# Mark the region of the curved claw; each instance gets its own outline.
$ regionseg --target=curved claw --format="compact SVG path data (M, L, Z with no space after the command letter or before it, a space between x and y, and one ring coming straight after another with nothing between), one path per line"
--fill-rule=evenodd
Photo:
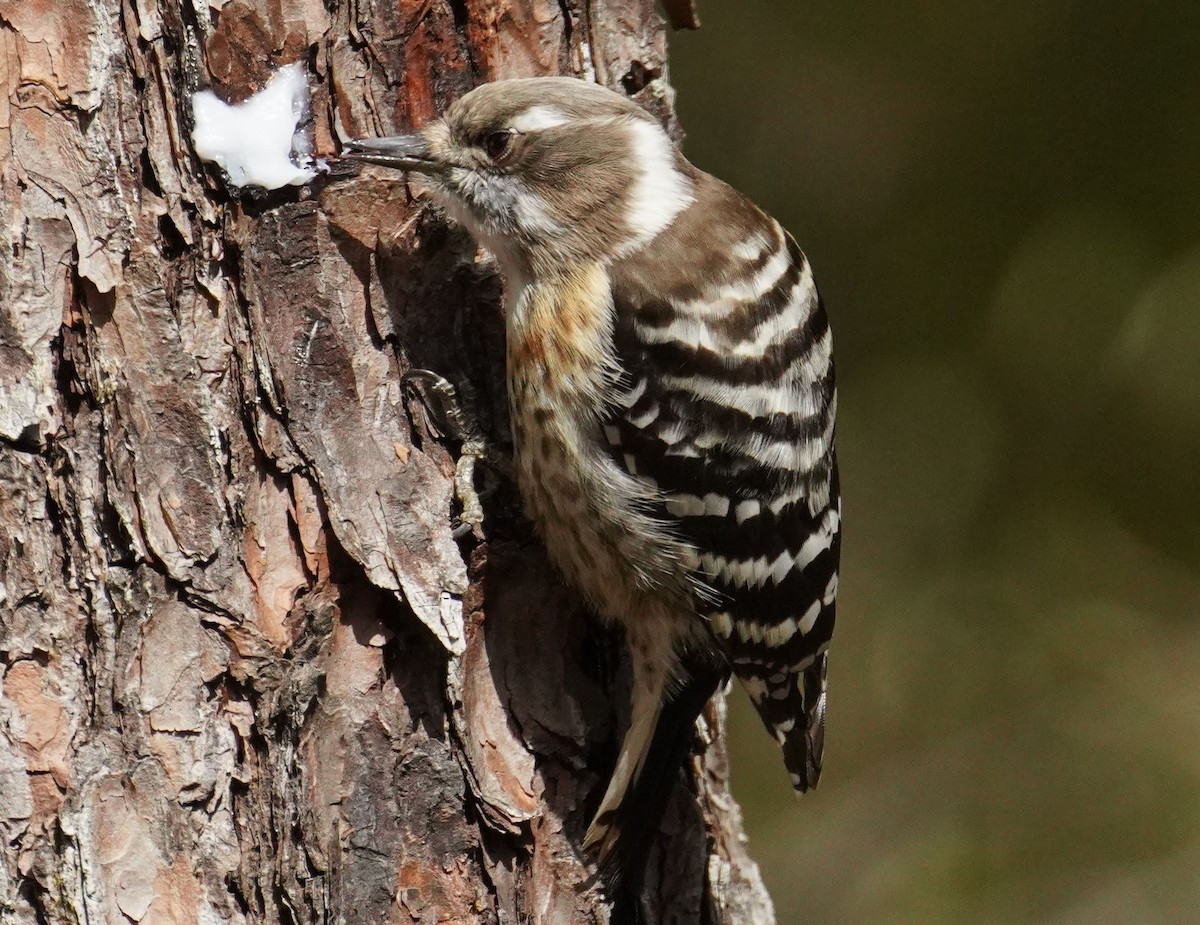
M464 411L460 403L457 388L444 377L428 369L411 369L404 373L401 380L404 385L419 385L433 424L439 431L463 444L481 442L475 424Z
M419 386L431 422L438 431L461 444L461 452L456 464L454 487L461 511L458 524L452 531L457 540L469 533L474 533L482 539L483 508L478 493L474 486L475 461L489 456L487 444L472 417L463 409L456 389L447 379L428 369L411 369L402 376L402 384Z

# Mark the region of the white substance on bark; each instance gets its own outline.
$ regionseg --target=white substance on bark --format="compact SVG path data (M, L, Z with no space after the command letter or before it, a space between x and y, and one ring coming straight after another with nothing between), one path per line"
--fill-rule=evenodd
M215 163L225 171L231 184L238 187L257 186L269 190L306 183L326 168L323 162L312 158L308 138L296 128L307 111L309 94L302 65L298 63L282 67L261 91L237 105L226 104L210 91L197 92L192 98L195 125L192 135L194 148L203 161Z

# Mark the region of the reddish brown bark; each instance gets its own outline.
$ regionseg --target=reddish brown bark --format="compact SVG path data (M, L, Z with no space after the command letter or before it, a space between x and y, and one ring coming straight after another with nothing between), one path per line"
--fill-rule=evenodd
M479 81L521 75L576 72L625 90L670 119L662 26L650 3L242 0L0 0L0 505L0 919L7 923L603 922L607 909L577 844L613 758L624 704L619 648L550 572L506 482L487 474L486 537L452 537L454 450L429 429L420 401L399 386L404 369L427 366L472 389L485 431L503 446L502 329L496 276L467 240L392 182L349 177L264 195L235 195L189 151L189 93L210 85L228 101L246 96L280 64L303 60L310 73L317 149L332 151L336 123L352 136L394 132L421 123ZM728 788L717 704L687 787L676 794L649 877L649 921L769 922L769 901L745 852Z

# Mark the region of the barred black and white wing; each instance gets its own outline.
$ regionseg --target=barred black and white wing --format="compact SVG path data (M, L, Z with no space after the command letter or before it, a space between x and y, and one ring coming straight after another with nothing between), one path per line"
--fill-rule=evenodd
M716 594L697 603L728 662L749 693L766 726L780 742L794 787L803 791L815 785L821 770L826 692L826 652L834 624L840 545L840 501L834 444L836 401L829 323L805 256L781 227L723 184L706 177L707 208L720 208L721 221L706 228L697 206L669 233L656 260L628 261L613 272L618 358L626 377L605 431L615 456L630 472L654 484L665 500L661 514L698 552L695 572Z

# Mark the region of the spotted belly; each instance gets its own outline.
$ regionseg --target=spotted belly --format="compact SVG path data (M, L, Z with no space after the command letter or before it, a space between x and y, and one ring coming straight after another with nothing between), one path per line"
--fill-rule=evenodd
M549 427L533 422L525 426L514 427L516 442L514 458L518 484L526 511L541 535L550 558L569 582L583 592L602 615L614 619L621 619L635 600L646 596L646 589L639 589L622 549L629 544L629 538L622 535L622 524L604 516L605 499L596 496L599 489L592 476L584 471L577 449L569 445L559 422Z
M679 552L657 535L655 522L631 511L629 498L623 498L609 479L611 462L600 447L589 444L590 438L571 422L542 408L513 416L517 481L527 512L544 541L548 555L567 580L585 596L599 615L624 626L631 648L644 657L657 659L664 675L674 672L673 654L708 637L705 621L697 616L686 568L681 564ZM654 570L647 569L647 560L654 560Z

